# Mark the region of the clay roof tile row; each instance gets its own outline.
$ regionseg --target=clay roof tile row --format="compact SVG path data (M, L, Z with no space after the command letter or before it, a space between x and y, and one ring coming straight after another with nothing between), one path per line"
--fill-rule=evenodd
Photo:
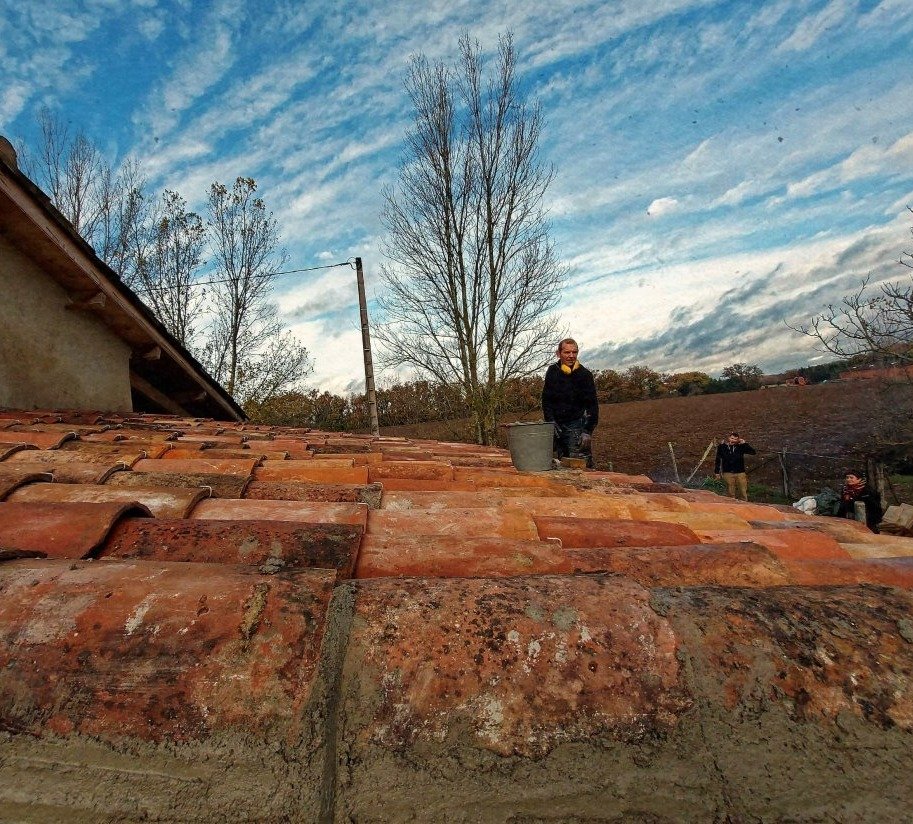
M48 817L129 819L145 817L188 821L345 819L506 820L527 814L529 799L566 798L563 817L663 818L662 798L673 799L677 820L829 817L842 820L844 802L802 791L835 758L855 790L898 812L913 748L913 540L872 534L863 525L729 500L617 473L573 471L519 473L497 448L162 417L7 411L0 414L0 725L5 732L8 773L0 788L0 807L25 816L20 786L29 786ZM758 742L762 728L782 737L772 758ZM404 774L395 781L384 780L389 763Z

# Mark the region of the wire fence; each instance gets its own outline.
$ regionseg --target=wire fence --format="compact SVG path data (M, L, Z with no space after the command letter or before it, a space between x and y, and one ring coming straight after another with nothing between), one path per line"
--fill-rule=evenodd
M826 488L839 490L848 471L866 475L871 473L871 465L864 455L851 452L840 455L824 455L785 448L775 449L768 447L757 449L757 454L746 457L746 470L750 483L768 487L793 501L810 494L816 494ZM681 454L671 442L667 451L656 451L643 457L641 471L657 482L675 482L690 488L704 487L713 474L717 442L711 442L699 459Z

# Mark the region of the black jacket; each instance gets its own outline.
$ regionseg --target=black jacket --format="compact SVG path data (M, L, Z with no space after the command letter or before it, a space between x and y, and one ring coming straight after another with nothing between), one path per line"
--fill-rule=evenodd
M563 425L586 417L584 428L586 432L592 433L598 423L599 411L595 386L592 373L581 365L569 374L562 372L560 361L550 365L547 370L542 395L542 407L545 420Z
M756 455L756 450L746 443L731 445L725 442L718 445L714 470L715 474L728 473L740 473L745 472L744 455Z

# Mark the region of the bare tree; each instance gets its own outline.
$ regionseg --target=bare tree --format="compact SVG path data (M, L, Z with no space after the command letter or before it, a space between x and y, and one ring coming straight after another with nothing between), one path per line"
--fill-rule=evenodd
M41 135L38 150L34 154L23 147L23 170L46 191L54 205L107 264L129 285L135 280L137 260L146 239L148 198L145 192L146 184L138 161L128 158L118 170L113 169L92 141L80 130L73 134L67 124L47 108L41 108L37 117Z
M195 289L197 275L204 262L203 253L206 242L206 229L199 215L187 211L186 202L178 193L166 189L151 221L148 244L138 252L136 281L144 298L159 319L172 335L185 347L194 341L195 324L204 310L202 290Z
M865 278L854 293L844 296L839 303L829 305L807 323L791 328L809 337L815 338L822 349L843 359L865 357L882 363L913 362L913 276L906 280L883 283L875 289L870 288L869 278Z
M880 458L888 460L908 453L913 445L913 276L904 279L882 283L872 288L869 277L864 278L856 291L843 297L839 303L829 305L806 323L790 328L817 341L818 348L856 365L897 368L884 370L879 392L872 394L871 407L874 435L867 448ZM908 252L903 252L899 261L901 265L913 269L913 256Z
M210 245L215 265L209 304L214 315L203 357L212 374L225 385L227 391L243 402L254 397L262 402L266 397L288 389L305 376L309 368L307 351L290 333L283 334L276 307L269 299L276 275L286 263L287 257L280 244L277 221L256 193L256 181L239 176L231 189L218 182L212 184L208 200Z
M460 63L456 70L415 57L405 84L415 110L415 124L407 139L407 154L397 189L386 191L383 218L388 234L385 252L391 264L384 268L386 295L379 300L386 321L378 330L385 365L410 367L439 382L459 385L472 412L476 438L481 443L493 442L505 381L540 370L550 358L559 335L551 311L556 307L564 274L551 241L542 202L553 173L539 161L538 147L542 128L541 108L525 104L516 85L516 54L510 35L500 39L496 75L486 82L480 46L465 36L460 39Z
M146 182L139 163L135 158L127 158L116 174L106 165L99 186L99 200L100 216L93 243L98 254L121 278L128 286L133 286L139 276L139 265L148 253L148 248L154 237L155 219L151 213L152 203L146 189Z

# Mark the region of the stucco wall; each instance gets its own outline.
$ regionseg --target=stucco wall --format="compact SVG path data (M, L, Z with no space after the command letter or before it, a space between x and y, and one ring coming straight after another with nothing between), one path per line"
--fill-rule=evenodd
M130 348L89 312L67 310L67 294L21 251L0 235L0 406L25 409L40 408L60 408L130 411L132 407L129 376Z

